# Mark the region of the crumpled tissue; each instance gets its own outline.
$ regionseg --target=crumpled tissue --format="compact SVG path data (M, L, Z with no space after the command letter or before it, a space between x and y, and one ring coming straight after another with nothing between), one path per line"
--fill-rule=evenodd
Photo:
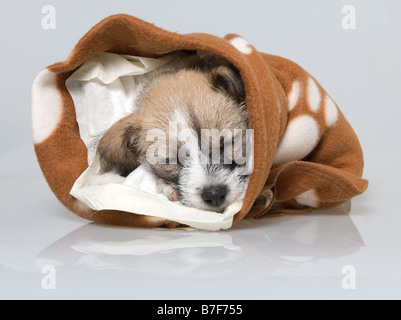
M223 213L219 213L187 207L168 200L166 196L156 191L156 178L141 165L124 180L121 176L119 182L107 182L103 184L93 184L94 178L98 178L100 165L96 152L97 143L104 132L120 119L135 111L137 107L135 103L136 98L143 88L144 83L140 79L149 75L158 68L173 62L177 55L171 54L157 59L114 54L105 52L88 60L66 80L66 86L74 102L80 135L88 150L88 167L77 180L71 189L70 194L94 210L117 210L166 219L184 224L194 228L213 231L232 227L233 216L242 208L242 198L228 206Z

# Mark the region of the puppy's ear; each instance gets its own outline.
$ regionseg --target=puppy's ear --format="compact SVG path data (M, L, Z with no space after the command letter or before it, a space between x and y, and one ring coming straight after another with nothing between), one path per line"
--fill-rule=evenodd
M210 81L213 88L227 94L239 103L245 102L245 93L243 84L238 70L236 70L227 66L219 66L212 69L210 73Z
M129 175L135 168L139 166L139 152L137 146L137 141L140 129L136 127L131 123L127 123L125 118L115 124L104 134L99 143L97 150L101 164L101 170L104 172L114 172L125 177Z

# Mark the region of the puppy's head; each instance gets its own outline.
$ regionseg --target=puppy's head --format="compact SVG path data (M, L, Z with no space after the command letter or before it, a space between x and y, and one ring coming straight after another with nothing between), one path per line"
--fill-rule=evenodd
M119 169L127 167L127 161L132 164L122 171L127 172L139 164L144 164L158 177L175 189L179 200L184 205L219 212L224 211L225 207L236 200L246 189L250 172L248 167L252 156L249 146L250 139L248 127L248 119L243 86L237 70L225 65L218 65L206 70L202 68L186 68L162 75L150 85L140 104L139 110L116 124L110 130L112 138L106 133L99 146L103 167L115 166L116 158L124 157L125 161L117 160ZM114 158L110 164L104 152L102 158L102 145L111 152ZM115 149L107 141L114 140L116 135L120 136L120 141Z

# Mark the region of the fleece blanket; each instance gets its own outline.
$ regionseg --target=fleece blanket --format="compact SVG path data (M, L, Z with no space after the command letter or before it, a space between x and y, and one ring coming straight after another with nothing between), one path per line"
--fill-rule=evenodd
M245 89L250 126L254 131L254 166L246 193L241 204L232 215L234 219L225 228L244 218L258 218L275 214L304 212L336 206L360 194L366 189L368 182L362 178L363 164L363 153L356 134L336 104L314 77L295 63L284 58L260 52L241 36L230 34L222 38L208 34L196 33L183 35L166 31L144 21L128 15L115 15L105 19L91 29L78 43L66 61L51 65L39 74L33 83L32 96L33 134L35 150L40 167L50 187L58 199L70 210L80 216L97 222L140 227L173 227L186 222L164 217L156 217L148 214L145 203L141 212L128 212L123 207L110 210L93 209L69 193L76 181L88 168L88 147L81 138L74 102L66 86L66 80L88 60L103 53L110 53L160 59L180 50L203 50L219 55L229 61L239 70ZM147 202L146 198L138 198L138 202ZM215 230L220 229L222 225L209 228Z

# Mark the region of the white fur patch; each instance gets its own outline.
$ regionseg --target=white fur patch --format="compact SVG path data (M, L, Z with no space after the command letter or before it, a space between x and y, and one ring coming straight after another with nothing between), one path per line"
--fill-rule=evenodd
M289 94L288 95L288 111L291 111L296 105L298 101L300 93L300 85L299 81L295 81L292 85L292 87Z
M307 96L309 105L311 110L315 112L319 111L321 100L321 94L319 88L316 83L312 78L309 78L308 81Z
M319 128L317 123L311 116L306 115L300 116L291 121L288 125L278 146L274 159L274 164L280 164L292 161L300 160L309 154L317 144L319 136Z
M56 74L45 69L38 75L34 81L32 89L32 117L33 139L35 144L40 143L47 139L56 128L61 119L62 111L62 102L60 94L57 89L56 82Z
M319 200L317 196L316 191L313 189L311 189L295 197L295 201L299 204L310 207L315 208L317 208L319 204Z
M175 108L173 119L170 120L176 123L178 131L181 130L185 129L189 129L191 128L189 125L187 118L180 110L176 109Z
M327 95L326 94L325 101L325 118L327 126L331 126L335 124L338 119L338 111L337 107L331 98Z
M245 54L249 54L251 53L253 49L251 45L248 41L241 37L237 37L235 38L234 38L229 41L231 45L233 45L236 49Z

